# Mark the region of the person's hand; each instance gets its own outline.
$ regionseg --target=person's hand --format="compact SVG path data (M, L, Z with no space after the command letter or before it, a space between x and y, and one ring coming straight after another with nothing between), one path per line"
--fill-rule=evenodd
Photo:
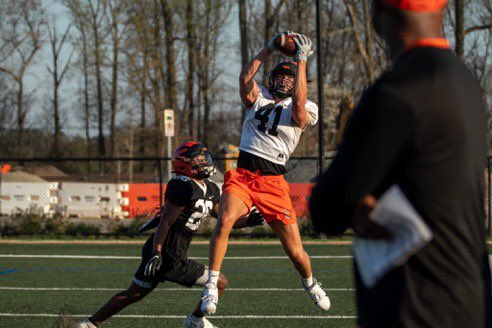
M280 32L278 33L269 41L268 46L272 52L274 52L278 51L274 43L276 38L282 35L282 34L289 35L294 35L295 33L291 31L283 31L285 32Z
M297 34L297 37L293 39L297 49L297 51L295 59L299 61L307 61L308 57L313 53L312 48L312 42L309 38L304 35L300 34Z
M252 209L246 220L246 223L248 227L251 227L263 225L265 223L264 219L259 211L255 208L256 209Z
M377 201L374 196L370 195L366 195L358 204L354 211L352 219L352 228L355 233L360 237L368 239L377 239L392 240L393 236L391 232L385 228L373 222L370 218L370 214L376 206Z
M162 256L160 252L154 252L153 256L147 263L144 271L144 275L147 276L155 276L156 274L159 270L162 264Z

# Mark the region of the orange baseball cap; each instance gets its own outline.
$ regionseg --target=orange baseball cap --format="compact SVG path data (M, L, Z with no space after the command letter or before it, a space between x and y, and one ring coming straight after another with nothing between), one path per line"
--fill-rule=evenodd
M422 12L432 12L440 10L446 6L448 0L384 0L385 3L401 10L415 11Z

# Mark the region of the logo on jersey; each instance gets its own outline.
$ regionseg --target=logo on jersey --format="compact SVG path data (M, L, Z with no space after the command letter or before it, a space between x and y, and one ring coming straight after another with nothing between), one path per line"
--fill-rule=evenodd
M213 207L213 202L208 200L200 199L195 202L195 208L197 211L192 214L185 225L188 228L193 231L197 230L203 218L208 214L209 214Z

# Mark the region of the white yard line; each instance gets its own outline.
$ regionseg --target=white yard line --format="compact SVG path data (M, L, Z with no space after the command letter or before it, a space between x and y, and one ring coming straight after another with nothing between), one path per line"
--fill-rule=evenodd
M0 290L21 291L120 291L125 288L76 288L54 287L10 287L0 286ZM261 292L265 292L276 291L280 292L305 291L301 288L226 288L227 292L236 291ZM203 291L203 288L158 288L154 290L157 291ZM356 290L352 288L328 288L327 291L333 291L350 292Z
M142 258L139 256L123 256L101 255L40 255L36 254L32 255L26 254L0 254L0 258L42 258L47 259L51 258L56 259L96 259L119 260L139 260ZM229 257L225 257L226 260L260 260L285 259L289 258L286 256L231 256ZM354 256L344 255L315 255L309 257L312 259L352 259ZM208 257L190 257L190 259L199 260L208 260Z
M139 256L123 256L101 255L46 255L32 254L34 255L26 254L0 254L0 258L32 258L55 259L94 259L117 260L139 260L142 258ZM226 255L225 260L273 260L278 259L285 260L289 258L286 256L233 256L227 257ZM354 257L350 255L310 255L310 259L351 259ZM199 260L208 260L208 257L189 257L190 259ZM489 255L490 260L492 266L492 255Z
M356 319L356 316L341 316L337 315L319 316L293 315L228 315L224 316L213 316L212 319L319 319L323 320L330 319ZM114 318L139 319L183 319L186 317L182 315L115 315ZM60 314L50 313L0 313L0 317L47 317L51 318L60 316ZM80 318L91 316L88 314L66 315L66 316Z
M0 244L16 244L20 245L39 244L51 245L62 244L68 244L75 245L73 244L90 245L143 245L147 241L143 239L139 240L33 240L11 239L0 239ZM230 240L228 244L231 245L251 245L255 246L276 245L281 245L280 240ZM307 240L302 242L305 245L321 245L342 246L351 245L353 241L347 240ZM209 245L210 241L208 240L197 240L190 243L193 245Z

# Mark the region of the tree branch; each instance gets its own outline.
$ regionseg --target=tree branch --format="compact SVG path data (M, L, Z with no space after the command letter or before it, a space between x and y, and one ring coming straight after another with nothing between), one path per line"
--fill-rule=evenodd
M492 29L492 24L487 24L483 25L475 26L465 29L465 35L469 35L467 34L477 31L489 29Z
M5 73L12 77L18 84L20 81L20 80L17 75L16 75L11 71L8 69L4 67L1 67L0 65L0 71Z

